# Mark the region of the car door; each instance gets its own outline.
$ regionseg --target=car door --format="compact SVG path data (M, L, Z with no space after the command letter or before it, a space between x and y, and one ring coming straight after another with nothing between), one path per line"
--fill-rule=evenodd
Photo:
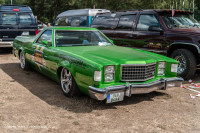
M164 53L164 46L166 42L165 39L164 35L164 31L162 30L162 26L157 17L154 13L144 12L145 13L141 13L138 19L138 21L135 29L133 32L132 40L133 38L134 42L133 40L133 46L142 49L158 53Z
M54 74L53 73L50 68L49 69L50 64L53 65L53 63L51 64L50 61L51 57L53 56L52 49L53 48L52 43L52 30L47 30L42 33L42 34L32 46L34 52L33 57L33 61L35 64L36 69L37 69L42 73L50 77Z
M118 24L114 31L114 35L113 39L115 40L115 44L118 45L122 45L131 46L133 43L133 38L132 40L133 32L133 28L135 24L136 13L132 14L128 14L122 15L121 16L119 20Z

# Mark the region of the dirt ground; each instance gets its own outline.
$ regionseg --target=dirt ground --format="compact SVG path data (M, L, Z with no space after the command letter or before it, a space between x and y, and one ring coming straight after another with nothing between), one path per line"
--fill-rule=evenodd
M33 70L27 71L20 70L19 60L8 51L0 51L0 133L43 132L50 132L57 133L68 132L72 133L79 132L84 132L91 133L98 132L102 133L107 132L126 133L148 132L153 133L162 132L200 132L200 97L196 97L195 99L191 99L190 94L197 95L197 93L181 88L171 88L165 91L157 91L149 94L135 95L120 102L111 104L107 104L104 102L100 102L92 99L87 96L82 96L78 98L68 98L63 95L61 91L60 85L37 72ZM200 83L200 79L199 77L200 73L198 70L194 80L195 83ZM184 84L188 84L188 82L184 80ZM195 90L200 91L200 88Z

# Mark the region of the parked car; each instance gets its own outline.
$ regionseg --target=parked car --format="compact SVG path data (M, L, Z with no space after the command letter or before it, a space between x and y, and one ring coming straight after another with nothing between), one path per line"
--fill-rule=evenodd
M151 51L156 53L163 54L175 59L179 62L178 69L178 75L187 79L192 78L195 73L197 64L200 64L200 29L199 23L191 16L193 12L180 11L176 10L174 16L172 16L172 10L136 10L130 11L119 12L108 14L99 15L95 17L90 27L98 28L99 29L110 38L114 40L115 44L120 45L139 48L144 50Z
M40 32L36 37L28 37L20 36L15 39L13 44L14 54L16 56L20 59L20 64L22 69L27 70L30 66L45 75L60 83L63 93L67 96L72 96L77 95L81 92L91 96L93 98L99 100L107 99L107 103L122 101L125 96L130 96L133 94L148 93L158 89L166 89L170 87L180 87L183 78L177 78L177 61L167 57L153 53L136 49L116 46L102 33L98 30L93 28L67 27L49 27Z
M84 27L89 27L91 23L93 18L98 14L106 13L110 13L110 10L102 9L79 9L77 10L70 10L60 13L56 18L55 23L54 21L54 26L72 26L81 27L79 26Z
M16 36L25 35L35 35L38 33L37 26L34 16L30 7L22 5L0 5L0 47L12 47L12 45L13 41Z

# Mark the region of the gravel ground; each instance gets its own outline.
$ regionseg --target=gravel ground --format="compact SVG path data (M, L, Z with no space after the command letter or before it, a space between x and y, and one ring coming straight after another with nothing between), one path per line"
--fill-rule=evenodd
M148 132L156 133L159 132L165 133L174 132L200 132L200 97L192 99L189 94L196 95L198 94L182 88L171 88L165 91L156 91L148 94L134 95L132 97L128 98L121 102L111 104L107 104L104 102L100 102L92 99L87 96L83 96L76 98L68 98L63 95L59 84L47 78L34 70L26 71L21 70L19 64L19 60L11 54L11 52L3 50L4 51L0 51L0 132L4 133L39 132L51 132L55 133L64 132L85 132L89 133L100 132L123 132L127 133ZM198 70L193 81L198 84L200 81L199 75L200 71ZM188 85L188 82L184 80L184 85ZM200 91L200 88L195 90Z

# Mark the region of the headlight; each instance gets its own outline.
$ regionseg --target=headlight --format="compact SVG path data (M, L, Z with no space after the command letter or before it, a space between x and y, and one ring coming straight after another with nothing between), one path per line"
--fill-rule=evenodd
M165 68L165 66L166 62L159 62L158 67L159 68Z
M114 73L115 69L115 67L113 66L105 66L105 73Z
M108 82L115 80L114 79L114 74L105 74L105 81Z
M166 62L159 62L158 65L158 70L157 75L160 76L164 75L165 74L165 70Z
M94 81L101 81L101 71L94 71Z
M158 75L164 75L165 71L164 69L158 69Z
M177 73L178 65L179 64L171 64L171 72L173 72Z
M109 82L114 81L115 67L116 66L105 66L105 76L104 80L105 78L105 82Z

